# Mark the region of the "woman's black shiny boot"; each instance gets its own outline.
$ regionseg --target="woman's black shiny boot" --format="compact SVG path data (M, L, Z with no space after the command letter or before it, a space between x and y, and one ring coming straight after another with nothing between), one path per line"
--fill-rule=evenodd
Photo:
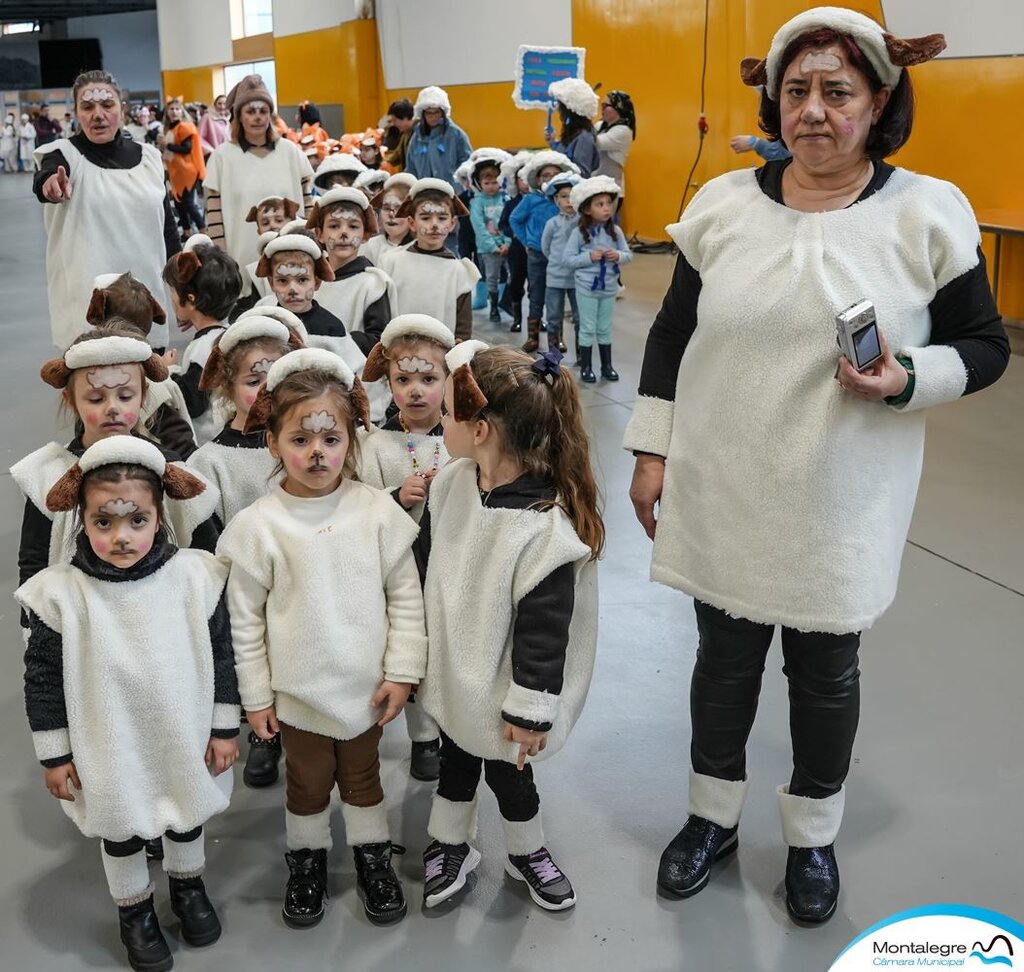
M787 910L793 919L800 922L819 924L828 920L835 914L840 888L840 878L833 845L819 848L789 848L785 880Z
M713 863L734 853L738 847L737 827L724 828L702 817L690 815L681 830L665 849L660 860L657 882L660 889L676 897L685 898L695 895L706 886Z

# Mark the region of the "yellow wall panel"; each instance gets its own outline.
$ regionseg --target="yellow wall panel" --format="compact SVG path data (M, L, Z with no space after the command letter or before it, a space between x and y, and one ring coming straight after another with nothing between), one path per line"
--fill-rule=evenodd
M163 93L166 98L181 96L186 102L195 101L210 105L214 98L214 85L215 75L222 70L220 64L202 67L162 72Z

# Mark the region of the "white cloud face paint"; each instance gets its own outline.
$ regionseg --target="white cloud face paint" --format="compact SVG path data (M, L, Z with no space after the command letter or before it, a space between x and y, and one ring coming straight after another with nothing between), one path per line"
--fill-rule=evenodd
M117 100L117 96L115 92L108 88L86 88L80 95L80 102L100 102Z
M426 202L417 207L417 212L427 215L445 216L450 215L451 211L448 207L440 203L432 202Z
M412 374L424 372L430 372L434 371L434 364L422 358L415 356L408 356L396 360L396 365L399 371Z
M325 410L322 410L303 417L300 423L300 427L305 431L315 434L326 431L330 431L337 428L337 420L335 416Z
M274 274L284 276L302 276L310 273L309 268L303 265L282 263L278 265L274 268Z
M253 363L250 370L252 374L256 375L268 373L276 359L263 358Z
M131 380L131 374L116 366L107 366L89 370L86 375L89 385L95 388L116 388L128 384Z
M118 497L100 507L99 512L104 515L116 517L126 517L138 511L139 509L138 505L132 501Z
M830 51L808 51L801 62L800 71L803 76L817 72L832 73L842 68L842 61L838 56Z

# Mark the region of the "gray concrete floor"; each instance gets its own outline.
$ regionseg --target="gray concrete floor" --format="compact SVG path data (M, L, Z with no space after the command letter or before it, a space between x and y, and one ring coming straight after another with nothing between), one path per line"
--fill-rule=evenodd
M1024 678L1024 503L1024 360L1014 357L1002 383L981 395L930 414L926 466L896 605L863 639L863 714L848 789L846 822L837 843L844 888L836 918L820 929L796 928L786 916L781 885L785 859L773 790L791 772L785 688L778 651L772 653L748 759L752 781L738 852L699 896L684 902L659 899L653 883L660 851L685 819L689 680L696 640L689 598L647 581L649 547L626 498L632 459L619 448L637 381L644 337L669 279L672 258L648 255L628 268L628 298L617 305L616 362L624 380L583 390L606 500L609 549L602 567L601 638L597 670L587 708L564 753L537 768L550 846L577 886L580 904L568 915L543 914L503 873L497 810L490 794L482 796L480 845L485 857L462 904L425 913L419 907L430 788L407 778L407 740L400 724L387 732L383 749L385 782L395 838L409 847L400 865L411 907L409 917L395 929L374 929L362 917L348 851L339 843L332 856L333 899L323 924L306 933L286 930L279 915L284 883L282 786L255 792L238 785L231 809L208 826L208 883L226 929L220 944L202 951L182 945L158 875L158 908L180 970L279 968L372 970L443 969L822 970L859 931L899 909L949 900L989 907L1020 918L1024 846L1019 838L1024 775L1019 697ZM9 676L0 682L0 845L0 965L5 970L92 970L125 967L95 842L83 840L45 791L34 760L21 695L21 642L12 600L0 601ZM26 177L0 176L0 335L4 429L0 502L0 588L13 590L22 503L5 469L58 433L57 396L37 379L39 366L49 354L41 218ZM504 337L481 323L486 338Z

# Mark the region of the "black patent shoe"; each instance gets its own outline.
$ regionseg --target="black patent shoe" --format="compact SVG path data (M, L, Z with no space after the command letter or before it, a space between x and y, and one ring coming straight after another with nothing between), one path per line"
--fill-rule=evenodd
M681 830L665 849L660 860L657 882L660 889L674 896L685 898L695 895L707 884L712 864L734 853L738 847L737 827L724 828L702 817L691 815Z
M221 926L214 908L207 895L202 877L184 878L169 877L170 902L172 911L181 922L182 936L186 943L195 947L202 947L216 942L221 935Z
M329 897L327 886L327 851L323 849L314 850L302 849L289 852L285 854L290 872L282 913L285 923L291 928L302 928L314 926L320 922L324 914L326 901Z
M785 880L787 910L795 921L818 924L829 920L835 914L840 888L840 878L833 845L819 848L789 848Z
M173 958L165 940L155 913L152 895L144 901L133 905L118 907L120 930L120 938L126 949L130 966L137 972L166 972L173 967Z
M428 782L438 780L440 764L440 740L436 739L425 742L412 741L411 748L410 774L415 780Z
M279 775L279 763L282 753L281 739L279 732L271 741L264 741L253 732L249 733L249 749L243 773L243 780L246 785L252 788L268 787L276 783Z
M145 841L145 853L147 861L163 861L164 853L162 840L160 837Z
M406 916L407 907L403 889L391 862L393 845L390 841L353 846L358 891L367 917L374 925L388 925L399 921Z

